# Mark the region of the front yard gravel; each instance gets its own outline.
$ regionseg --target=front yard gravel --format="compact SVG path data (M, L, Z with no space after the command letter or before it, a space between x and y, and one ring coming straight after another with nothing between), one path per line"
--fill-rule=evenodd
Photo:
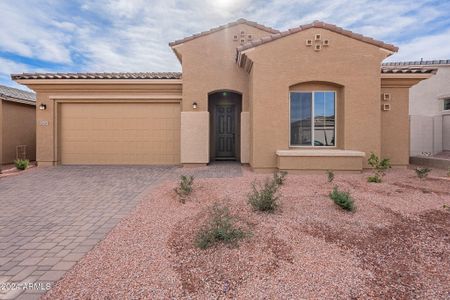
M436 179L418 180L412 170L391 170L382 184L370 184L365 181L369 174L337 174L334 183L328 183L325 174L313 175L289 175L281 190L280 209L274 214L254 213L247 204L246 196L254 179L262 180L270 175L256 175L244 169L242 177L196 179L193 194L184 205L179 202L173 190L177 181L168 180L153 190L150 195L99 244L80 261L44 298L104 298L199 299L222 298L250 299L343 298L448 299L450 290L450 210L443 205L450 205L450 181ZM238 222L253 233L233 247L218 245L206 250L197 249L193 242L197 231L205 221L209 207L217 201L228 204L232 214L238 218ZM351 193L357 207L354 213L345 212L333 204L327 195L335 185Z

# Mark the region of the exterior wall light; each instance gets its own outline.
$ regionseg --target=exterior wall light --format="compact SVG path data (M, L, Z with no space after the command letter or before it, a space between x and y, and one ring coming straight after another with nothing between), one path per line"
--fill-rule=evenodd
M46 104L40 104L39 109L42 110L46 110L47 107Z
M195 109L197 109L198 105L197 102L193 102L192 104L192 108Z

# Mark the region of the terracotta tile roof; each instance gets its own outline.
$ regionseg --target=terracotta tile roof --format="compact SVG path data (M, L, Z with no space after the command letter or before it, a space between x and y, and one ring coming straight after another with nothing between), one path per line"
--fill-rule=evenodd
M4 100L9 101L28 104L33 105L35 105L35 101L36 97L34 93L2 85L0 85L0 99Z
M265 26L242 18L230 23L217 27L211 29L182 39L169 43L169 46L173 47L173 46L201 37L221 30L227 28L240 24L244 24L249 25L267 32L273 34L279 33L279 31L275 29L268 27Z
M30 79L181 79L183 73L179 72L140 72L138 73L32 73L12 74L11 77L13 80Z
M424 74L428 73L435 74L437 70L437 68L427 67L423 67L417 66L419 67L411 66L384 66L384 64L381 68L381 73L388 74L386 73L393 74Z
M320 28L325 29L344 35L348 37L380 47L394 52L398 52L398 47L391 44L384 43L384 42L367 37L342 28L335 25L319 21L314 21L313 23L302 25L298 27L290 29L286 31L275 34L252 41L248 42L237 48L238 53L245 50L270 42L289 35L311 28Z
M381 64L384 66L427 66L434 65L432 66L439 65L450 65L450 59L446 59L448 60L431 60L423 61L425 60L415 61L393 62L388 62Z

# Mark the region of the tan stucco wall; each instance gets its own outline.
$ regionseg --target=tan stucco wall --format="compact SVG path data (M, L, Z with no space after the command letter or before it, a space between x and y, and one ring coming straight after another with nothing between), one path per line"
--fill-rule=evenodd
M27 158L30 160L35 160L36 135L35 126L35 106L17 103L9 101L2 101L2 106L1 112L2 116L1 124L2 140L1 144L2 150L2 163L4 164L13 162L16 158L16 146L21 145L27 145Z
M181 163L186 164L205 164L209 162L209 112L203 112L181 112Z
M240 37L240 32L243 31L247 34L252 34L254 40L269 33L245 24L239 24L185 43L175 47L182 57L183 85L183 111L191 111L193 101L198 103L198 110L203 111L207 111L208 99L208 93L223 90L229 90L238 92L242 94L242 111L248 111L248 74L235 63L236 52L236 48L240 45L240 41L233 41L233 37L236 33Z
M341 143L344 149L359 150L368 153L372 151L380 154L381 148L381 121L379 101L380 97L380 63L386 57L387 53L374 46L322 29L309 29L260 46L248 52L248 57L253 61L252 76L252 135L252 144L251 165L256 168L272 168L276 166L275 150L289 149L289 87L303 82L318 81L333 83L342 86L344 106L343 118L344 126ZM315 34L321 34L322 38L330 40L330 46L324 48L319 52L305 45L305 39L313 39ZM342 109L337 107L338 112Z
M115 83L98 83L84 84L77 84L71 80L72 84L31 84L28 86L37 92L37 107L41 104L47 104L47 110L36 110L36 131L37 143L36 147L37 163L42 166L57 164L59 160L58 156L57 141L58 132L57 119L57 109L58 103L71 102L159 102L176 101L181 102L181 82L174 84L165 84L151 83L141 84L119 81Z
M384 158L389 158L392 165L409 165L409 144L410 139L409 132L409 119L408 114L409 88L405 87L382 87L382 93L387 93L391 94L391 100L387 101L380 100L380 106L387 103L390 104L390 111L382 111L381 116L381 132L382 136L381 143L381 156Z
M184 43L174 47L176 51L181 54L182 60L183 82L183 93L182 111L193 111L192 103L197 102L198 106L196 111L208 111L208 94L217 91L226 90L238 92L242 94L242 112L249 112L248 100L249 98L248 83L249 79L248 74L235 63L236 49L240 44L240 32L244 31L246 35L251 34L253 39L268 35L269 33L254 27L244 24L240 24ZM187 157L194 154L189 154L190 148L185 148L186 143L182 142L181 147L182 157ZM248 140L241 138L241 149L240 154L249 147ZM194 159L208 162L210 157L205 157ZM238 41L233 41L233 35L238 35ZM207 153L203 151L195 154L196 157L202 153L203 156ZM205 140L209 148L210 139ZM248 159L244 158L241 162L248 162Z

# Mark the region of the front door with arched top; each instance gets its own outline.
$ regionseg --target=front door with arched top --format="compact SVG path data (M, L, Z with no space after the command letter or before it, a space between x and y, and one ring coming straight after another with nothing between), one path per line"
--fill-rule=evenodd
M237 93L225 91L209 94L209 109L211 120L210 124L211 132L210 148L212 160L240 160L240 123L241 101L241 95Z

